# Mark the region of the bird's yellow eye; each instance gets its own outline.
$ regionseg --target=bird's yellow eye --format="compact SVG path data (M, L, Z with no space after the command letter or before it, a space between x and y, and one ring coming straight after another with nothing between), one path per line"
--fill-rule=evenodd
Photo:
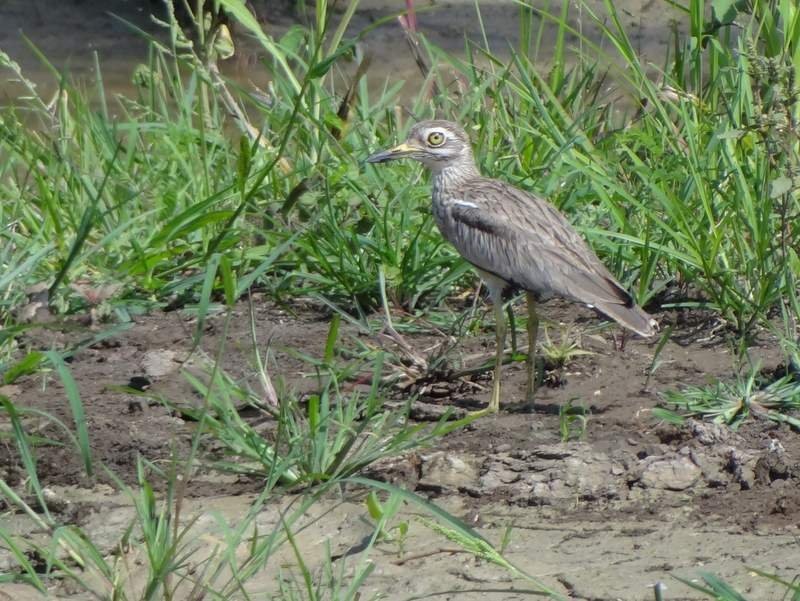
M429 134L427 138L427 142L430 146L434 146L434 147L442 145L444 142L445 138L444 134L438 131L434 131Z

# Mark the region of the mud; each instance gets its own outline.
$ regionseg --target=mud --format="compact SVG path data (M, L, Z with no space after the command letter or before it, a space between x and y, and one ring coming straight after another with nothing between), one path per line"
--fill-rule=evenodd
M654 420L652 409L663 402L662 391L734 376L736 366L723 333L693 320L675 326L674 335L660 355L660 366L648 382L645 375L652 362L656 343L621 337L611 328L585 335L581 347L592 354L575 356L553 372L532 406L524 401L524 365L515 363L506 367L502 412L444 437L437 446L371 466L364 474L403 485L451 510L496 544L512 525L508 556L520 568L574 599L647 599L656 580L668 583L668 599L702 599L670 575L693 579L703 570L717 573L754 599L770 599L777 586L751 575L748 566L793 577L800 555L797 539L800 509L800 437L786 426L753 416L738 431L698 419L677 427ZM133 382L148 382L151 391L190 406L199 399L178 370L192 351L197 320L181 310L138 317L130 329L76 352L69 364L84 401L95 460L105 463L127 482L134 483L137 454L163 466L174 453L185 453L195 424L192 419L119 389ZM408 507L409 536L401 548L387 541L371 559L379 565L363 592L384 592L391 599L410 599L439 593L446 599L521 599L531 584L510 578L505 571L458 551L457 546L425 526ZM110 553L133 513L129 503L101 473L93 482L86 478L74 450L43 445L37 449L41 476L64 520L80 524ZM309 302L283 308L257 296L253 302L257 336L263 346L271 337L270 371L281 388L309 393L320 386L312 369L296 352L321 357L330 316ZM331 543L338 561L358 562L359 546L370 532L359 491L349 490L312 510L329 512L302 534L311 565L324 563L324 541ZM248 307L242 304L229 319L220 314L207 319L200 346L192 356L214 358L223 347L222 362L234 377L255 386ZM203 471L189 484L186 517L216 508L234 523L260 488L258 481ZM489 401L489 374L466 375L463 382L425 382L416 387L422 407L470 409ZM19 406L41 409L68 423L71 418L62 387L52 374L23 377L4 392ZM544 322L553 337L565 322L574 331L591 331L597 321L591 313L554 300L543 307ZM584 436L565 443L560 440L558 410L566 403L587 408ZM454 368L492 351L493 335L488 331L463 339L450 356ZM749 349L750 358L770 370L781 360L775 342L766 336ZM23 473L12 448L0 448L5 479L18 486ZM46 332L48 344L67 345L85 337L85 331ZM435 336L405 336L409 346L420 354L435 352ZM340 349L352 348L371 337L345 326ZM25 426L41 435L59 439L59 430L31 417ZM27 350L44 346L43 334L33 333L20 341ZM200 533L212 533L217 522L203 517L196 526ZM252 590L274 590L275 582L255 579ZM416 388L406 384L394 394L400 401ZM677 320L675 315L663 314L662 323Z

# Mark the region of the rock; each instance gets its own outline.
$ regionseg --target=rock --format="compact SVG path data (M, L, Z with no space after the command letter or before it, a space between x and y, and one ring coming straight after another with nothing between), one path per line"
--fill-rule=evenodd
M164 349L158 349L145 352L141 364L147 376L153 378L162 377L170 374L178 370L181 365L175 361L176 352Z
M730 479L722 469L720 469L718 456L710 456L699 450L692 450L689 456L693 463L699 467L702 473L702 476L708 486L712 488L721 488L729 485Z
M483 491L487 492L491 492L500 488L504 488L511 484L520 480L521 476L517 473L499 468L501 469L492 469L480 477L480 486Z
M620 471L612 460L606 455L602 453L588 453L589 446L565 458L558 473L551 470L542 477L536 478L532 493L532 501L548 503L558 499L572 499L576 498L581 500L614 499L619 497L621 481L618 477L614 477L614 471Z
M417 453L409 453L398 457L390 457L375 462L368 467L364 473L365 477L385 482L411 490L415 489L420 478L420 469L423 462Z
M785 453L780 451L769 452L759 458L756 463L754 469L755 480L760 484L767 485L776 480L788 480L792 475L792 470L787 462Z
M518 451L511 454L498 454L488 459L484 464L480 481L481 489L487 492L501 493L511 501L522 504L551 504L559 500L619 499L624 488L626 470L623 464L603 453L594 452L589 445L582 443L542 445L529 452Z
M0 549L0 572L5 574L10 573L18 567L18 563L12 553L4 549Z
M670 449L668 445L661 443L655 443L653 444L648 444L644 446L638 455L640 459L644 459L646 457L658 456L662 456L668 453Z
M65 498L49 487L43 487L42 491L42 495L46 503L49 510L58 513L65 513L69 511L71 504L69 500Z
M728 472L732 474L743 490L749 490L755 485L756 481L755 467L758 459L758 457L750 453L734 448L730 448L727 454L727 462L725 467Z
M7 397L12 400L20 394L22 389L19 385L10 384L6 385L0 386L0 395Z
M136 510L132 507L120 507L108 506L83 518L83 530L88 538L98 550L99 553L105 556L115 552L118 548L132 522L136 521ZM139 534L138 528L134 534L134 540Z
M443 417L448 410L451 412L450 419L455 420L464 418L467 414L466 410L461 408L427 403L420 401L413 402L410 412L410 417L417 421L437 421Z
M722 443L726 443L730 440L732 433L730 429L725 425L713 422L706 422L690 419L685 424L697 441L704 445L713 445Z
M438 452L422 457L421 477L417 485L417 489L429 490L435 492L456 491L467 488L474 488L478 480L478 470L469 458L452 453L442 452Z
M640 485L647 488L676 491L681 491L690 488L701 478L701 469L688 457L684 455L666 455L658 457L648 457L642 463L639 481Z

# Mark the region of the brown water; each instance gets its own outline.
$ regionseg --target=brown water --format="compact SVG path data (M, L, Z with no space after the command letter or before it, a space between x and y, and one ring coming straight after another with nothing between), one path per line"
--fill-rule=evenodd
M140 0L6 0L0 4L0 48L21 65L26 76L38 84L43 96L47 97L57 86L57 78L30 49L23 36L32 41L57 69L67 73L85 86L96 85L95 55L100 59L105 89L113 93L132 93L131 75L136 65L147 57L146 38L111 13L152 35L163 37L163 32L152 21L148 12L160 3ZM499 56L507 55L508 47L517 45L519 36L519 7L510 0L480 1L452 0L448 2L418 2L418 28L434 44L451 53L463 55L465 38L487 44ZM420 83L419 75L400 27L393 20L368 34L362 49L373 57L368 78L372 88L381 88L386 80L407 82L404 94L411 94ZM660 65L670 40L672 20L680 15L660 0L624 0L616 4L631 38L645 59ZM226 71L240 81L263 82L266 77L256 45L240 35L237 39L237 54L225 66ZM352 22L351 33L356 33L375 21L404 9L403 0L362 0ZM599 41L600 37L588 11L604 15L600 0L588 0L583 7L571 6L570 22L590 40ZM270 35L278 37L302 17L285 12L263 23ZM555 40L555 27L546 23L538 58L545 65L550 57ZM0 102L5 104L20 94L20 87L8 81L4 72L0 81ZM533 7L558 14L560 1L533 1ZM570 36L567 43L574 47L579 44L577 36ZM478 17L479 9L486 36L484 40ZM606 60L616 60L610 49Z

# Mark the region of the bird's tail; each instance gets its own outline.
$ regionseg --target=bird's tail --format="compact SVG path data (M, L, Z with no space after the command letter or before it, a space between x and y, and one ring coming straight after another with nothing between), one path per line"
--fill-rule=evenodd
M627 305L616 303L596 303L595 308L605 315L613 319L622 326L644 337L649 337L655 335L658 330L658 325L655 319L635 304Z

